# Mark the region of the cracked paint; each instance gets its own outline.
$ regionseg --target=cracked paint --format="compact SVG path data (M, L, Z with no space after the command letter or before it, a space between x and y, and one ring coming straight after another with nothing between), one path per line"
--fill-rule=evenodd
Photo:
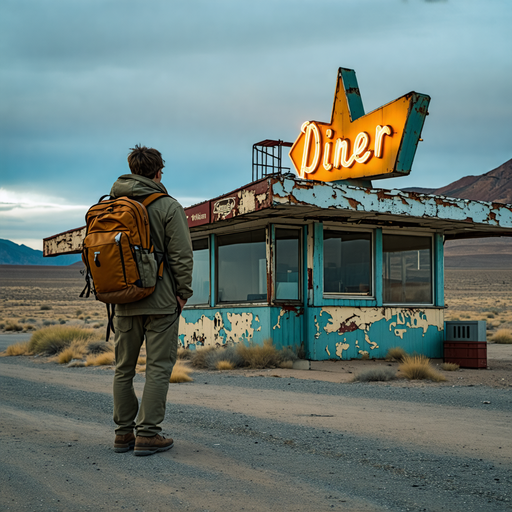
M329 357L331 356L331 354L329 350L328 345L326 345L325 350Z
M336 355L340 358L342 358L343 351L348 349L351 346L347 343L338 342L337 344L336 342Z
M256 205L255 201L256 199L255 195L256 195L254 190L242 190L239 192L239 196L238 213L239 215L252 212L256 210Z
M224 320L223 315L217 311L212 319L203 314L199 319L194 322L187 322L183 316L180 318L179 335L181 345L186 348L191 345L198 346L221 346L227 343L237 343L244 340L251 341L255 331L261 331L261 325L255 329L254 323L260 323L254 317L253 313L235 313L225 312L227 321ZM230 323L231 329L228 328Z
M275 330L277 328L281 329L280 322L281 318L285 315L286 311L287 310L282 309L281 310L278 316L277 321L277 323L274 327L273 325L273 330Z
M395 329L394 332L395 336L400 337L403 341L403 336L407 331L407 329Z

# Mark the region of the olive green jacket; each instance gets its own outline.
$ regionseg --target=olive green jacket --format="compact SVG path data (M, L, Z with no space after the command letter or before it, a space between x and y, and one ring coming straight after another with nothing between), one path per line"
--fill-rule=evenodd
M171 196L157 199L147 207L150 223L151 240L157 250L166 252L171 274L167 267L164 271L163 279L157 281L155 291L147 297L136 302L116 305L116 315L123 316L166 314L173 314L177 308L176 295L188 300L192 295L192 287L193 253L186 215L181 205ZM112 187L110 195L115 198L124 196L141 201L146 197L156 192L168 193L166 188L150 179L142 176L130 174L119 177Z

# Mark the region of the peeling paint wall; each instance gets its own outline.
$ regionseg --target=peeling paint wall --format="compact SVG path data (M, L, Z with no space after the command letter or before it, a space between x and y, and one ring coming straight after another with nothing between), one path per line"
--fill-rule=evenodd
M404 308L390 307L362 308L340 307L324 307L322 308L309 308L314 317L309 338L315 341L308 348L312 359L327 359L334 358L334 354L341 359L357 358L367 352L371 358L384 358L389 348L400 346L409 352L417 351L431 357L442 357L444 311L440 308Z
M267 339L271 338L277 348L288 346L299 346L303 340L303 332L302 311L276 307L243 308L233 307L234 308L190 309L185 310L180 318L179 333L180 344L184 347L221 346L243 342L261 344Z

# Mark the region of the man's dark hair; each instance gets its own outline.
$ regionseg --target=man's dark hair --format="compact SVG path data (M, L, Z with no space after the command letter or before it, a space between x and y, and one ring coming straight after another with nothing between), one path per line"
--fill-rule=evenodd
M145 146L137 145L133 148L130 148L131 152L128 156L128 162L132 174L140 175L152 179L157 175L158 171L163 168L165 162L162 158L161 153L157 150L152 148L148 148Z

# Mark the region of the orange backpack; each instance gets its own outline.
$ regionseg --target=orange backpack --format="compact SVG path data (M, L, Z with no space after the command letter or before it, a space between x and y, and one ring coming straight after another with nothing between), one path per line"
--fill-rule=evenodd
M163 193L154 193L144 199L142 203L127 197L107 200L102 200L108 196L103 196L98 203L90 208L86 215L86 235L83 242L82 259L86 267L86 285L80 296L90 296L91 286L96 299L108 304L119 304L135 302L149 295L154 291L158 277L162 278L164 261L163 254L159 254L152 245L150 238L149 216L146 207L158 198L168 195Z

